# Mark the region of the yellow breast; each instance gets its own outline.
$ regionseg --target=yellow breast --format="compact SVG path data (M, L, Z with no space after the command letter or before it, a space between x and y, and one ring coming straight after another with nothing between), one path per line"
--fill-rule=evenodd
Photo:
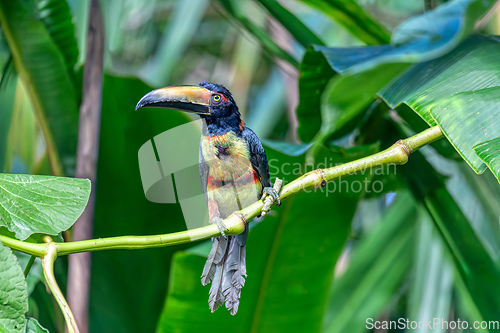
M252 170L252 168L249 157L249 151L246 142L241 138L237 136L234 132L231 131L223 135L203 137L201 143L203 157L209 166L209 176L218 181L227 181L236 180L243 176Z

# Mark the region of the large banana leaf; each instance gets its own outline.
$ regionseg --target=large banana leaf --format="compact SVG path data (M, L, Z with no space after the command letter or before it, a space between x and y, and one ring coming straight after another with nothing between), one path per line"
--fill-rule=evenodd
M496 176L500 183L500 137L498 137L493 139L483 142L473 147L474 150L478 156L490 169L492 173Z
M35 111L38 123L43 133L52 168L55 174L72 173L72 169L76 147L76 135L78 119L78 113L74 87L68 73L66 63L62 54L46 29L39 19L36 4L33 0L25 0L21 1L0 1L0 19L3 32L13 56L15 67L28 92ZM61 160L64 164L65 171L62 167Z
M338 279L334 280L324 324L325 332L350 332L354 333L364 331L370 323L369 317L373 322L393 299L408 274L411 267L412 251L414 242L412 235L415 229L416 209L408 194L403 192L399 196L379 222L374 230L368 234L362 239L349 256L347 269Z
M458 0L449 2L433 10L404 21L394 32L391 45L387 45L347 48L333 48L317 46L308 49L301 63L301 76L299 80L300 103L297 109L297 114L299 122L299 137L304 141L310 141L321 128L321 97L328 81L336 72L345 76L360 75L359 81L370 81L375 80L380 84L388 83L396 74L405 67L399 63L413 63L428 60L445 54L455 47L473 31L473 23L483 16L494 5L495 1L465 0ZM369 89L363 90L364 85L355 80L353 84L348 86L346 90L356 92L361 96L370 96L375 99L373 91ZM329 97L333 98L344 95L342 91L329 90ZM328 126L337 129L341 127L342 121L338 123L328 118L322 120L334 122ZM387 68L391 69L393 77L387 73ZM347 114L358 114L348 110Z
M486 165L474 152L473 147L483 142L496 138L500 136L500 124L497 120L500 116L500 103L497 98L500 91L500 66L497 60L500 55L500 43L496 38L483 36L472 36L452 52L442 57L432 61L414 65L390 84L380 91L379 95L393 108L403 102L413 109L430 125L438 125L442 128L443 132L460 154L476 172L481 173L486 169ZM490 147L490 154L500 154L494 147Z
M500 306L500 288L496 282L500 277L500 270L494 259L490 255L469 222L445 187L441 178L437 176L435 171L419 152L412 156L407 168L400 169L408 181L409 186L414 196L426 208L433 220L434 224L439 231L442 239L453 259L456 279L455 283L463 300L467 305L467 316L474 320L493 320L498 314L497 310Z
M17 83L17 75L14 70L12 59L10 59L6 64L2 74L2 77L0 83L0 99L2 102L0 105L0 119L3 119L0 123L0 172L4 171L6 159L8 135L10 129L13 110Z
M359 175L330 184L321 190L299 194L287 200L278 208L250 231L247 248L248 277L244 288L238 313L234 318L222 308L211 314L207 304L208 296L208 288L200 286L200 276L205 258L191 253L181 252L174 259L169 291L158 328L159 332L217 331L221 327L230 327L233 332L316 332L320 330L329 288L335 263L343 248L350 230L350 224L361 192L351 191L353 184L361 182L366 175ZM290 180L298 173L304 173L303 161L305 156L290 157L267 147L272 177L277 176ZM322 150L318 160L329 165L352 159L372 152L378 147L372 147L357 153L347 151L345 157Z
M418 322L427 322L432 318L447 318L449 314L452 300L454 276L453 265L450 257L437 230L432 223L432 220L425 210L419 208L419 218L417 230L418 234L417 239L417 245L413 262L413 277L409 282L409 292L408 305L409 319ZM446 333L445 327L434 327L435 333ZM421 333L425 333L428 328L420 327L415 331Z
M144 193L138 161L138 151L143 144L157 135L169 129L189 121L185 113L162 109L145 109L135 112L134 107L141 97L152 89L137 79L116 77L105 75L103 83L103 98L99 154L97 176L99 180L97 185L94 238L124 235L149 235L169 233L186 229L180 205L154 203L147 200ZM90 293L91 304L90 311L90 332L153 332L161 311L168 280L171 257L174 251L186 247L180 246L134 251L105 251L92 253L92 287ZM130 305L140 303L140 307Z
M63 0L37 0L40 15L40 19L45 26L54 41L58 47L64 58L69 72L72 73L78 57L78 48L75 35L75 27L72 20L73 19L67 1Z

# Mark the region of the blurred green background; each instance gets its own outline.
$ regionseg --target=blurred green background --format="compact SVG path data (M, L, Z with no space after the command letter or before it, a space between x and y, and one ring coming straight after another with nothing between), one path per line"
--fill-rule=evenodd
M475 106L485 112L474 126L493 121L490 140L499 136L497 90L500 76L498 39L471 34L475 31L493 36L500 33L499 11L490 11L496 1L352 0L273 1L269 0L104 0L100 2L104 23L105 44L99 155L96 181L91 185L96 194L94 237L162 234L186 229L180 205L147 202L141 184L137 152L141 145L159 133L192 120L181 112L149 109L134 113L136 102L151 89L173 84L195 84L206 81L225 85L234 95L246 124L263 140L269 160L275 161L270 175L289 181L325 161L331 166L378 152L397 141L438 123L446 129L447 137L411 156L408 165L365 173L344 179L349 190L342 192L340 185L294 196L252 227L248 242L248 275L238 314L233 317L223 308L211 314L208 308L208 287L202 287L199 279L210 241L156 249L92 253L89 332L323 332L406 331L429 332L425 329L366 329L367 320L433 320L500 320L499 254L500 244L500 189L493 161L487 166L472 153L469 135L452 126ZM65 176L75 176L78 122L90 0L1 0L0 65L3 69L0 87L0 167L7 173L53 174L48 157L47 131L52 134ZM64 326L58 309L39 277L32 282L29 313L51 332L63 332ZM426 119L429 110L452 105L457 110L448 124L437 115ZM60 258L55 268L61 287L65 291L67 262ZM463 95L485 87L493 88L473 97ZM286 171L281 165L304 166L307 161L310 166ZM369 185L358 191L352 189L366 180ZM447 332L440 327L432 332Z

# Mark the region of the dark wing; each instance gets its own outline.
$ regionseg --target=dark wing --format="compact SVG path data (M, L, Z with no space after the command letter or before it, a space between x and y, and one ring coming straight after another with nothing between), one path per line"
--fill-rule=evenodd
M201 144L200 143L199 154L199 171L202 188L205 198L205 199L208 204L207 191L207 187L209 170L209 166L208 164L203 157Z
M242 133L242 137L247 143L249 147L250 153L250 160L253 168L260 176L263 187L271 187L267 158L263 147L259 139L255 133L250 129L245 127Z

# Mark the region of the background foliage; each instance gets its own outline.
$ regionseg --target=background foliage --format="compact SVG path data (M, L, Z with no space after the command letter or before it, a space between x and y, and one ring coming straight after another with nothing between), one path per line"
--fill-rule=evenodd
M226 326L237 332L366 332L366 319L382 320L443 318L449 320L500 320L499 253L500 248L499 115L500 44L497 11L485 17L496 1L464 0L437 1L375 0L238 1L234 0L142 0L131 1L101 0L105 26L105 67L97 183L91 184L97 195L94 237L158 234L186 229L180 205L159 205L145 200L136 156L139 147L153 136L191 120L183 113L154 109L133 113L136 102L151 89L171 84L196 84L204 80L224 84L233 92L247 125L263 139L268 157L277 167L270 172L288 182L304 172L370 155L400 139L438 124L447 137L412 155L408 164L397 169L373 170L332 183L317 192L297 194L252 228L248 243L248 277L238 314L233 317L222 309L211 315L207 305L208 291L198 281L210 241L181 246L137 251L114 251L93 253L90 304L90 332L175 332L214 331ZM74 176L78 122L89 0L22 0L0 2L0 64L3 68L0 86L0 167L5 173ZM25 282L15 258L24 269L29 259L0 246L0 299L19 301L0 315L0 330L42 332L40 325L52 332L62 332L64 324L56 304L46 292L38 259ZM58 201L52 201L54 215L48 218L60 222L48 230L29 222L24 232L13 228L7 217L14 216L16 203L8 193L12 175L0 175L1 233L35 242L42 233L57 234L71 225L88 198L88 182L74 181L74 192L62 195L65 210L57 209ZM66 282L66 262L58 259L55 272L64 291ZM38 191L37 178L22 178L23 187ZM11 282L17 294L4 294ZM368 186L359 191L352 188L365 181ZM382 183L379 194L372 190ZM29 197L34 203L45 199ZM3 320L14 316L18 322Z

